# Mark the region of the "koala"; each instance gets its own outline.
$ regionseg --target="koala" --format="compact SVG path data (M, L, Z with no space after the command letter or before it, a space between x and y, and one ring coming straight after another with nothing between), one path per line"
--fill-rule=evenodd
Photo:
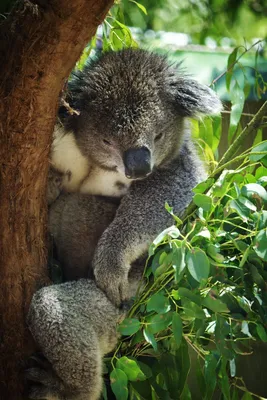
M100 398L102 387L102 368L103 356L113 350L117 343L119 335L116 329L117 325L125 316L125 310L117 308L96 285L94 281L89 279L82 279L42 288L34 295L29 310L27 322L32 335L48 361L26 370L26 378L33 383L30 387L28 397L32 399L61 400L96 400ZM129 278L129 290L127 297L134 295L143 272L137 267L131 274Z
M97 286L104 291L112 303L117 306L128 296L128 274L132 263L144 253L155 236L172 223L172 217L166 212L164 204L167 201L177 215L181 215L192 198L192 188L206 177L205 168L200 160L190 136L190 125L187 118L219 113L222 107L221 102L213 91L184 74L179 66L169 64L165 57L140 49L127 49L122 51L105 53L98 59L93 61L69 83L68 104L79 113L64 116L60 110L61 125L55 129L55 137L51 153L51 162L54 168L65 175L69 171L68 179L63 179L62 187L65 191L115 197L121 199L114 218L100 236L93 258L92 265Z

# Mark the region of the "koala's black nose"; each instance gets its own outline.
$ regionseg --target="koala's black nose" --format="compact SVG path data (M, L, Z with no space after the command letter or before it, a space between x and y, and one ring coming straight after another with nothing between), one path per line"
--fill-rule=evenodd
M139 148L132 148L128 150L124 153L123 158L125 169L125 175L130 179L144 178L146 176L151 172L151 155L149 149L146 147Z

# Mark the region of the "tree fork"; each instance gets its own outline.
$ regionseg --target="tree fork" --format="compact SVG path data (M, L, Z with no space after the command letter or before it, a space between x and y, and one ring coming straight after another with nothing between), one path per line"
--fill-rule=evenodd
M66 79L70 73L86 44L94 34L98 25L102 22L113 0L72 0L71 2L62 0L39 0L33 1L25 0L20 2L0 27L0 109L1 115L0 132L0 260L0 398L7 400L19 400L23 398L23 362L31 350L30 337L25 324L25 319L30 301L34 292L47 281L46 262L46 232L47 210L45 193L49 151L51 143L53 127L57 111L58 97Z

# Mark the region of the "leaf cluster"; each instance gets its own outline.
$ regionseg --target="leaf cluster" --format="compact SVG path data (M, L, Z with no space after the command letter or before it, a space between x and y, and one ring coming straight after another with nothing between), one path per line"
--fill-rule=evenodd
M251 344L253 340L267 342L267 297L266 293L267 269L267 193L265 188L267 184L267 143L263 142L255 164L254 150L249 154L247 165L235 170L225 170L217 180L211 178L195 187L193 200L197 208L194 215L183 222L173 214L173 210L167 204L165 209L173 215L175 224L161 233L150 246L148 260L144 278L147 285L139 294L128 316L117 329L124 336L112 358L107 360L111 373L111 387L117 399L187 399L191 398L188 376L190 368L190 350L196 353L201 362L197 368L199 387L203 399L211 399L216 387L220 389L226 399L235 398L237 383L235 362L237 357L251 352ZM209 191L204 194L208 185Z

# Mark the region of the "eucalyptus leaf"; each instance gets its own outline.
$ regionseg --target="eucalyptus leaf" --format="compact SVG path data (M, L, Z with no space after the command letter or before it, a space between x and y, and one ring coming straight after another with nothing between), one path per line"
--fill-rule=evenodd
M142 381L146 379L146 377L135 360L129 358L125 356L124 356L117 360L116 367L123 371L127 376L129 381Z
M188 251L186 257L186 261L188 269L190 273L195 280L199 282L203 279L205 280L208 278L210 269L210 263L204 251L199 248L193 248L189 250Z
M127 318L122 321L122 322L118 327L118 331L123 335L131 335L135 333L139 330L141 325L139 320L135 319Z
M208 196L204 194L198 193L196 193L193 198L194 203L199 207L200 207L205 211L210 211L212 207L212 201L211 197Z
M117 368L116 368L111 372L110 377L111 387L113 392L115 395L117 400L127 400L128 398L128 389L127 384L128 386L128 380L126 374L121 370Z
M181 318L179 314L174 312L172 316L172 327L175 340L178 347L181 345L182 338L183 332L183 326Z
M167 312L170 310L170 306L169 301L167 297L165 297L163 293L157 293L153 295L152 295L148 301L146 306L147 312L154 311L160 314L162 314Z

